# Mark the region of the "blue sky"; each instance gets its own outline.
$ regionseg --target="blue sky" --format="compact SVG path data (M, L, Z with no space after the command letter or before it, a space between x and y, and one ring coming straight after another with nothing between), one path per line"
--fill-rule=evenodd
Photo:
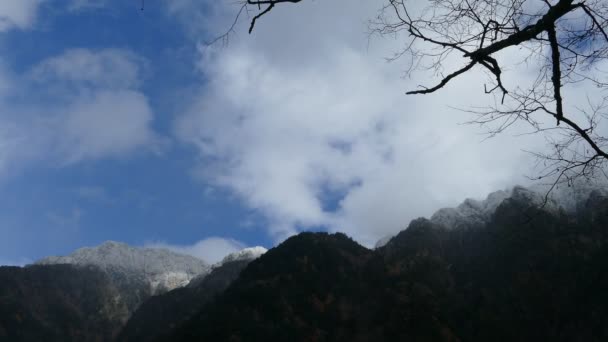
M84 245L94 245L106 240L118 240L137 245L156 242L184 245L212 236L233 237L248 245L270 245L274 241L263 231L264 220L224 189L205 187L204 182L191 177L191 170L197 158L193 148L172 142L173 115L187 104L181 102L201 80L193 72L197 50L196 42L178 18L168 15L165 5L151 0L142 12L137 1L98 2L81 8L70 8L67 1L47 1L40 4L33 19L22 27L13 26L0 33L3 67L17 79L25 79L32 70L45 61L78 49L96 54L111 48L136 54L139 71L137 91L144 95L153 115L149 129L164 140L161 152L130 151L125 155L111 153L66 163L61 155L14 161L25 165L7 166L0 187L3 200L0 209L1 225L0 260L32 260L50 254L64 254ZM27 106L43 112L45 106L64 106L55 102L74 101L60 98L50 88L62 81L52 80L43 85L25 80L7 96L5 110ZM23 115L16 109L14 113L3 113L7 117ZM84 84L72 84L69 89L89 87ZM28 140L19 142L28 145Z
M367 2L351 7L346 0L308 2L295 6L282 6L261 20L252 35L246 35L247 17L238 24L228 43L207 47L204 43L230 26L236 9L230 1L147 0L142 12L139 0L9 0L0 6L0 263L21 263L48 255L65 254L79 247L114 239L136 245L159 245L182 250L204 249L214 243L224 253L245 246L271 246L302 230L343 231L369 247L378 239L403 229L412 218L431 215L438 208L457 204L466 197L484 197L488 192L524 182L530 163L521 148L539 140L504 135L486 142L477 127L458 125L469 118L451 107L479 102L480 74L467 75L441 94L418 97L405 97L404 92L418 82L401 78L403 63L386 64L384 58L399 48L399 40L368 40L366 21L376 12L378 4Z

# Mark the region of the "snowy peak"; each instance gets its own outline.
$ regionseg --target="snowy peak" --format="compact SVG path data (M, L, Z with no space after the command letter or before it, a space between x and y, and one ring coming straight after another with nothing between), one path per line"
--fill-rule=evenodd
M242 249L242 250L229 254L221 261L213 265L210 273L201 274L190 281L190 282L187 286L191 288L196 288L209 276L215 274L216 278L218 274L226 271L224 270L238 269L239 271L250 262L258 258L268 251L265 247L257 246Z
M529 188L516 186L509 190L501 190L492 193L484 200L467 199L455 208L442 208L432 215L430 221L448 228L456 228L466 226L478 226L486 224L499 206L506 200L531 206L541 207L547 211L555 213L561 211L571 214L575 214L585 208L590 199L608 197L608 190L595 184L580 184L576 186L556 188L547 195L547 188L541 186Z
M177 253L161 248L147 248L133 247L121 242L108 241L98 246L81 248L67 256L53 256L39 260L36 264L61 264L94 265L114 276L128 277L142 280L150 286L150 290L153 294L187 285L190 280L198 275L208 273L210 269L209 265L202 260L191 256Z
M512 191L507 191L501 190L489 194L485 200L480 201L472 199L467 199L456 208L445 208L441 209L431 216L431 222L450 228L456 228L463 225L478 225L486 223L499 205L506 199L512 196L514 190Z
M251 261L258 258L262 255L267 252L266 248L259 246L254 247L246 248L236 252L230 254L223 258L223 259L219 264L221 265L229 262L246 260L247 261Z

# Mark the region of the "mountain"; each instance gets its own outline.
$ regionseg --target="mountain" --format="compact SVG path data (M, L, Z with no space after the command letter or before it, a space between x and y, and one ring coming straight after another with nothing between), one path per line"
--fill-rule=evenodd
M451 229L461 227L477 227L486 225L491 219L498 207L506 200L516 201L540 207L547 211L557 212L563 211L571 215L584 211L586 200L593 194L604 196L608 196L608 189L605 184L593 184L578 182L570 186L557 188L547 194L547 187L540 186L528 188L516 186L508 190L500 190L490 194L483 200L467 199L456 208L443 208L434 213L429 219L434 223ZM382 246L388 241L386 237L377 242L377 247Z
M530 191L522 187L516 187L510 191L498 191L491 193L484 201L479 201L472 199L467 199L456 208L444 208L439 210L430 217L431 222L450 228L456 228L464 226L477 226L486 224L490 220L492 215L500 204L506 199L515 196L525 196L524 194Z
M226 256L219 262L211 266L211 273L217 269L223 266L228 264L235 265L246 265L250 262L258 258L262 255L267 252L266 248L259 246L250 247L231 253ZM206 278L208 274L207 273L194 277L186 287L196 287ZM234 266L228 266L223 269L230 269L234 268ZM240 269L237 271L240 272Z
M79 249L67 256L54 256L45 258L35 263L39 265L49 265L66 264L97 267L107 274L112 283L118 288L126 303L130 313L134 312L141 303L151 296L169 291L176 288L186 286L194 277L207 274L210 270L210 266L202 260L191 256L177 253L161 248L147 248L133 247L123 243L109 241L95 247L87 247Z
M119 290L112 284L107 274L92 266L58 265L33 265L25 267L0 267L0 341L112 341L129 316L128 308L122 298Z
M608 225L608 194L600 188L565 192L546 201L542 193L517 187L511 190L493 193L484 201L467 200L456 208L440 210L429 219L421 218L412 221L407 228L371 250L361 246L344 234L304 233L292 237L267 252L262 248L247 249L226 257L222 262L212 266L199 264L201 273L185 259L174 259L169 251L144 251L116 243L82 249L69 256L45 259L42 265L0 268L0 340L15 341L294 341L510 341L608 341ZM182 272L191 277L188 285L162 292L179 281L159 282L160 275Z
M131 247L125 244L110 241L93 248L82 248L67 256L46 258L26 267L0 267L0 341L80 341L149 340L168 333L179 323L185 321L193 314L199 311L204 304L226 288L250 262L264 253L266 249L259 247L248 248L228 255L219 263L211 267L201 260L162 249Z
M239 251L228 254L227 256L223 258L219 265L222 265L226 263L243 260L247 261L251 261L257 259L268 251L265 247L258 246L253 247L245 248Z
M532 203L539 206L543 206L547 209L554 210L559 207L554 197L550 197L546 204L542 189L531 189L519 186L516 186L508 190L501 190L490 193L484 200L479 200L468 198L456 207L442 208L435 212L430 218L431 222L449 229L472 227L481 227L487 224L498 207L503 201L510 198ZM385 246L395 235L388 235L377 241L374 247L376 249ZM568 197L562 191L559 196L561 202L565 202L569 208L572 204L570 200L561 200ZM589 194L579 190L577 194L585 196ZM579 202L581 198L577 198Z
M185 287L176 289L163 294L152 297L141 305L128 322L122 331L118 340L123 341L152 341L167 337L176 327L188 320L203 309L205 305L217 295L225 290L239 275L248 264L266 252L264 247L253 247L244 249L226 256L221 262L214 266L210 273L195 278Z
M343 234L309 233L302 234L288 239L279 246L270 250L259 258L249 264L227 290L210 305L199 312L190 320L177 329L176 334L165 340L190 341L194 340L225 341L236 340L267 341L312 340L316 332L331 329L336 331L336 336L349 340L350 331L363 331L367 328L353 323L364 317L364 313L351 310L353 306L349 304L354 296L360 293L359 288L364 282L366 275L361 266L372 253ZM339 321L330 318L343 314L348 317Z
M372 251L361 246L342 234L306 233L290 238L248 265L231 285L186 322L177 326L166 341L391 341L396 340L437 341L608 341L608 219L608 198L600 191L592 191L576 205L576 211L566 210L556 201L547 205L537 193L520 187L507 194L493 194L487 203L469 202L458 208L454 226L437 219L417 219L383 246Z

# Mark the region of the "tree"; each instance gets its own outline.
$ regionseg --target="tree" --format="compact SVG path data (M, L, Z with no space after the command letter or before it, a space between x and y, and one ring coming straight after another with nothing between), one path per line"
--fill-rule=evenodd
M551 148L549 153L534 153L543 165L537 179L550 179L553 186L599 175L606 177L605 168L608 161L608 138L601 128L602 120L608 118L606 107L608 97L602 92L608 85L601 67L608 57L608 0L424 0L386 0L378 16L371 23L371 33L404 37L403 49L395 54L394 58L409 58L410 64L408 75L419 69L431 70L438 79L435 84L408 91L407 94L428 94L440 91L453 80L475 68L482 68L490 78L483 86L483 92L494 98L494 105L467 109L477 117L470 122L488 126L490 136L502 132L516 122L525 122L532 128L531 133L544 133ZM529 86L518 85L510 86L504 82L503 70L507 67L519 67L503 55L516 50L525 63L534 65L535 77ZM259 19L281 3L299 3L303 0L249 0L243 2L237 18L244 12L255 11L249 29L250 34ZM578 104L566 103L564 93L573 85L592 84L601 94L598 98L588 99L587 109ZM460 67L444 73L448 61L460 63Z

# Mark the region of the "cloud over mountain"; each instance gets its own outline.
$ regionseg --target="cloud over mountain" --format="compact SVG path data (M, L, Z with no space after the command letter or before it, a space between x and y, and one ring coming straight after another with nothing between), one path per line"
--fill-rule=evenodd
M214 264L220 261L229 254L237 252L246 247L242 242L232 239L217 237L210 237L199 241L191 245L182 245L170 244L162 242L151 242L146 244L146 247L153 248L165 248L175 252L194 256L210 264Z
M202 157L196 173L202 180L231 189L247 206L263 213L271 223L267 230L278 241L300 230L321 226L346 232L364 245L371 246L381 237L403 228L404 223L418 216L430 215L436 207L456 204L462 196L480 197L493 190L526 180L522 176L530 172L527 156L521 152L522 146L538 140L534 137L518 138L503 136L485 142L475 127L458 125L471 117L452 108L486 103L477 94L483 86L484 74L474 73L462 78L438 94L413 97L404 95L404 90L417 87L423 80L404 80L399 77L400 66L396 64L387 65L383 58L400 48L399 41L371 40L372 48L366 48L365 22L373 11L373 6L351 6L343 2L318 4L312 3L285 6L262 19L251 36L233 39L222 49L202 48L199 67L205 82L189 108L177 122L176 131L180 139L197 147ZM343 31L340 27L360 28L355 33Z

